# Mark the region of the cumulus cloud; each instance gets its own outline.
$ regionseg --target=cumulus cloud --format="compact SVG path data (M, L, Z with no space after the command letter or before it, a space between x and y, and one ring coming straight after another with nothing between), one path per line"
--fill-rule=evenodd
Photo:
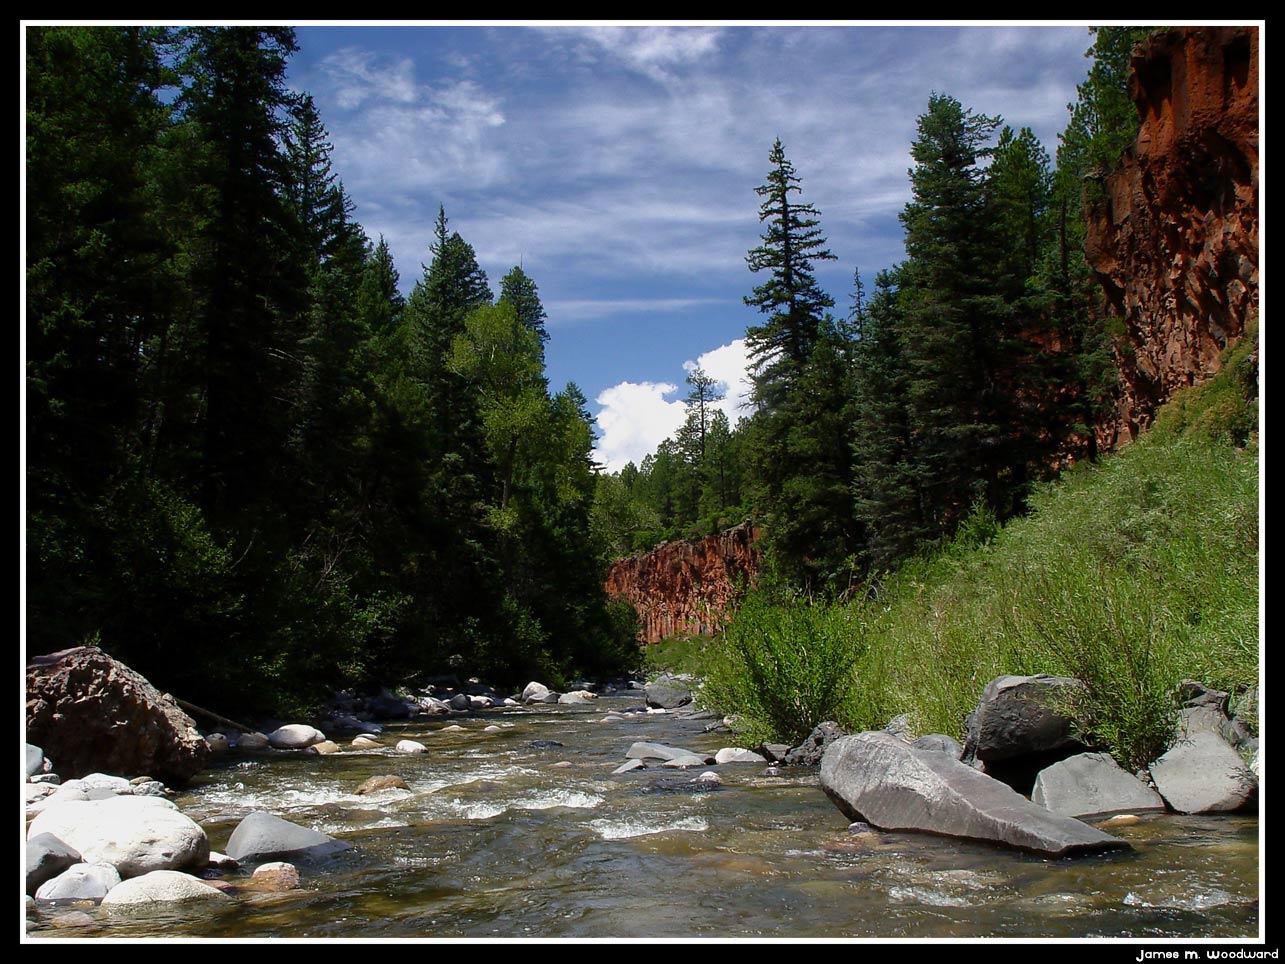
M678 385L662 382L622 382L603 391L594 400L602 407L596 417L600 436L596 449L596 458L612 472L620 471L630 460L637 465L662 442L677 433L686 416L685 391L680 392ZM698 367L717 381L725 397L718 405L733 425L749 414L750 381L746 373L748 360L744 339L737 339L684 363L683 368L689 372Z
M685 406L681 400L667 400L666 396L678 391L675 384L646 382L637 383L625 381L606 389L594 399L602 407L596 417L600 433L595 458L612 472L620 471L630 461L638 463L681 427L685 416Z

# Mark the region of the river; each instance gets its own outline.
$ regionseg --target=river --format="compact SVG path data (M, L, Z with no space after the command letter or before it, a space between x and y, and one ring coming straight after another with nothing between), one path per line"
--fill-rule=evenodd
M541 706L390 726L381 738L389 748L318 756L280 753L228 759L200 776L175 802L207 829L213 849L222 850L238 820L253 810L265 810L348 841L353 849L328 859L301 863L302 888L282 894L241 895L231 906L120 917L95 909L43 914L30 936L132 938L870 938L1055 938L1256 937L1259 929L1259 824L1256 816L1143 816L1139 823L1110 831L1133 844L1127 853L1054 861L984 845L914 834L856 833L820 789L815 768L771 770L761 764L721 764L718 784L696 780L701 770L650 769L613 776L633 741L655 741L710 754L734 741L725 733L706 733L707 720L642 713L604 722L605 713L641 707L640 694L606 697L589 706ZM368 776L399 774L411 788L358 796L354 791ZM429 753L403 756L390 748L401 737L423 741Z

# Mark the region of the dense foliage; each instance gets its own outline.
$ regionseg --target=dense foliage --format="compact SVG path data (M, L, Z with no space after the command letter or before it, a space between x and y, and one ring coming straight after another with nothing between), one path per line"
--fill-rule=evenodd
M440 212L423 275L405 300L388 246L367 241L329 159L332 148L312 99L287 90L284 67L296 44L289 28L32 27L27 29L27 629L32 653L95 641L168 690L214 707L278 710L301 706L335 686L453 671L504 680L618 669L633 655L628 615L609 610L601 590L590 418L574 384L551 394L543 376L544 312L535 282L517 266L502 280L498 305L472 250Z

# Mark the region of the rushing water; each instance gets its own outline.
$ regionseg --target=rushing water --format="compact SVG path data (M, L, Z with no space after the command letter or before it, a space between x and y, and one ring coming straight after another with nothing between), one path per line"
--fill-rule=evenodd
M350 842L350 852L301 864L303 887L289 893L242 895L230 906L116 917L94 908L43 914L29 934L64 937L358 938L845 937L922 938L963 937L1255 937L1259 931L1258 822L1254 817L1154 815L1113 831L1133 844L1128 852L1070 860L1048 860L989 846L914 834L856 833L820 789L815 769L773 771L760 764L718 765L719 785L695 780L701 770L650 769L612 776L632 742L648 739L712 754L730 739L678 714L641 714L604 722L605 713L638 705L638 698L610 697L591 705L493 711L476 717L390 727L381 739L389 748L320 756L281 754L236 758L207 773L177 801L221 850L238 821L252 810L266 810ZM399 774L411 788L357 796L355 790L368 776ZM401 737L426 743L427 755L401 755L390 748Z

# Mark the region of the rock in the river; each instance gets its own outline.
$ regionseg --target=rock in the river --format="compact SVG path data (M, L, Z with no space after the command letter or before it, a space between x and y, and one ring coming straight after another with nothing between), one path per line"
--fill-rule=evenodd
M1129 845L1073 818L1058 815L1031 803L1011 788L942 753L916 750L886 732L870 732L839 738L826 749L821 765L820 778L823 789L850 820L860 820L884 830L910 830L994 842L1055 857L1125 848Z
M169 695L161 693L144 678L95 647L79 647L32 658L26 672L26 730L28 739L57 761L60 775L73 778L96 770L126 774L150 773L170 784L182 784L207 765L210 748L192 721Z
M1108 753L1084 753L1065 759L1041 771L1037 776L1031 798L1032 802L1057 813L1080 818L1092 817L1123 812L1165 810L1164 800L1134 776L1121 768Z
M707 765L714 762L713 758L696 754L688 750L650 742L635 742L626 753L626 759L659 760L667 765L671 764L682 767L700 765Z
M52 834L47 832L34 835L27 840L25 846L26 870L26 892L33 895L40 885L56 876L82 860L80 853Z
M1237 752L1216 733L1204 729L1179 740L1163 755L1150 765L1150 773L1158 792L1173 809L1182 813L1233 812L1247 807L1257 797L1257 782L1252 771L1246 767Z
M558 704L570 705L587 704L597 699L597 695L591 692L584 690L576 690L561 694L558 698Z
M406 739L398 741L395 747L396 752L410 754L427 753L427 747L420 742Z
M257 867L253 872L250 882L250 887L255 890L270 892L282 892L292 890L299 886L301 877L298 868L289 862L277 861L263 864Z
M674 709L691 703L693 699L690 682L680 677L666 674L648 682L645 688L646 700L649 707L665 709Z
M237 740L237 747L241 750L253 751L268 748L269 744L269 740L266 735L256 731L257 732L241 733Z
M738 747L725 747L717 751L715 755L716 764L735 763L767 763L768 761L765 757L753 751Z
M108 864L94 863L76 863L57 876L47 881L38 888L35 894L37 900L50 902L84 900L100 901L115 887L121 883L121 878L115 867Z
M453 710L458 711L467 711L471 709L472 705L468 694L459 693L454 695L448 702L448 706Z
M522 703L534 703L545 702L550 691L546 685L533 681L528 683L523 690L520 698Z
M355 792L359 795L371 793L381 790L393 788L402 789L410 789L404 779L396 775L380 775L371 777L362 783Z
M225 733L208 733L205 738L208 746L212 755L216 756L220 756L226 753L229 748L229 741Z
M340 752L340 746L331 740L324 740L312 745L308 749L319 754L332 754Z
M218 889L190 875L174 871L158 870L123 882L111 890L102 901L102 907L115 911L142 909L158 904L197 900L212 900L227 901L232 899Z
M25 744L25 773L27 777L31 777L42 772L44 761L44 754L42 749L29 743Z
M796 766L814 766L819 764L827 747L844 734L836 722L826 721L817 725L803 742L789 751L781 761L787 765Z
M351 746L362 749L377 748L382 746L381 743L365 735L360 735L351 740Z
M298 854L316 857L326 856L350 849L350 845L320 832L297 825L269 813L259 811L248 814L235 828L228 842L226 850L229 855L242 862L249 859L288 854Z
M324 733L314 727L304 724L288 724L273 731L268 737L268 742L272 747L280 749L303 749L323 742L326 738Z
M966 720L965 762L980 761L983 765L1065 748L1080 748L1079 735L1074 723L1066 711L1066 702L1083 688L1076 679L1039 674L1034 676L1001 676L990 681L983 690L978 705Z
M80 853L85 863L109 863L116 867L122 878L137 876L156 870L175 870L188 867L204 867L208 860L209 842L204 830L167 800L158 797L126 795L87 801L70 800L45 809L32 823L28 836L50 833Z
M631 759L618 767L614 770L612 775L618 775L640 769L645 769L646 765L644 761L640 759Z

